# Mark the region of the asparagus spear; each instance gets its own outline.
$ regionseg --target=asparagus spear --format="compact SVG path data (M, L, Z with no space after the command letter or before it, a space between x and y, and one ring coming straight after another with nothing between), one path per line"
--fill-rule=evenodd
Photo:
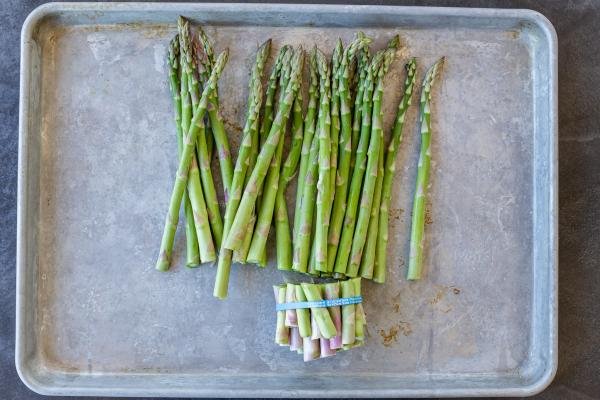
M227 237L231 225L235 216L240 200L247 168L247 164L251 149L251 145L252 131L258 129L258 117L263 95L262 86L262 76L266 60L270 51L271 44L271 40L267 40L258 50L256 60L253 69L249 86L248 110L243 137L235 167L231 188L231 195L226 207L224 222L224 237ZM213 293L214 296L222 299L227 297L228 285L233 252L227 249L222 244L221 248L214 288Z
M368 279L372 279L375 265L377 242L381 240L378 236L378 228L379 220L378 216L381 202L381 198L384 175L384 158L385 156L383 142L379 147L379 153L377 171L377 176L375 185L373 202L371 207L371 211L368 224L367 236L363 255L361 259L359 272L361 277ZM381 118L379 119L383 120L383 113L380 109Z
M425 78L421 95L420 104L421 138L421 146L413 205L409 260L407 279L412 280L416 280L421 279L423 259L423 236L425 221L425 201L429 179L431 158L430 143L431 145L431 113L430 109L431 93L431 88L435 80L436 74L445 58L440 58L428 71Z
M359 76L357 85L357 89L354 102L354 112L352 124L351 145L352 143L352 154L350 168L352 171L354 168L357 149L362 125L362 104L366 79L369 68L369 48L365 46L359 54L358 57L357 67L359 72Z
M311 309L311 312L315 317L322 336L327 339L331 339L332 337L336 336L337 332L328 310L325 308L316 307ZM301 286L308 301L319 301L323 300L318 285L310 283L302 283Z
M351 144L352 123L351 108L349 100L349 84L350 64L357 51L362 49L370 43L370 39L360 36L348 46L342 56L339 77L339 95L341 119L340 158L339 165L335 187L335 196L333 202L328 241L328 248L327 252L328 260L328 271L333 272L346 205L352 150Z
M277 311L277 318L275 338L275 343L280 344L289 344L289 338L290 332L289 328L285 326L285 319L286 311ZM284 304L286 301L286 285L274 285L273 288L277 305L278 304Z
M355 343L356 328L355 330L356 318L355 304L350 304L342 306L342 341L343 345L349 345ZM355 296L355 288L354 284L351 280L348 280L340 282L341 288L341 297L346 298Z
M282 127L283 131L280 136L276 151L272 161L263 186L263 193L258 213L257 222L253 235L248 256L248 262L260 262L266 252L266 244L273 216L280 178L280 169L283 153L285 133L285 127ZM285 87L289 81L291 72L290 68L286 66L284 73L281 74L280 87ZM283 100L283 96L285 92L281 90L278 105L279 109ZM301 85L302 69L301 64L299 79ZM290 56L293 55L293 51L289 51Z
M183 142L182 117L181 85L179 76L181 72L179 66L180 66L179 59L180 55L179 46L179 35L176 35L170 42L167 61L169 66L169 76L170 90L173 98L178 150L178 157L181 157ZM186 239L186 253L187 259L186 264L189 268L195 266L200 263L198 247L198 239L196 234L191 204L186 190L184 193L184 212L186 219L185 223Z
M334 202L334 195L336 187L336 179L338 160L338 148L340 137L340 94L338 88L339 83L338 79L340 72L340 67L344 53L344 51L341 39L338 39L332 55L331 70L331 90L330 111L331 119L330 136L331 140L330 169L330 175L329 182L330 186L329 190L332 194L330 200Z
M309 309L296 309L297 322L298 326L301 336L306 339L310 338L311 334L311 322L310 313ZM307 301L303 290L301 285L294 285L296 299L300 302L304 302Z
M292 241L286 204L285 193L287 186L294 176L297 168L303 143L303 126L302 103L302 95L300 90L299 90L293 106L292 131L292 144L287 158L282 168L280 179L276 196L275 210L276 226L277 267L281 270L290 270L292 267Z
M208 111L210 126L216 147L219 163L223 186L225 201L227 202L229 198L233 176L233 166L228 138L222 119L219 113L218 94L218 88L209 96ZM202 29L198 27L198 34L196 42L197 46L194 46L196 57L197 55L198 65L202 65L201 75L203 82L206 82L214 64L213 48L208 38ZM210 144L213 141L207 141L207 151ZM200 44L203 48L201 51ZM211 159L210 153L208 158Z
M311 250L311 236L313 233L313 225L316 190L316 184L318 172L319 136L315 134L312 139L312 142L309 154L306 178L298 184L303 187L302 205L299 211L297 238L294 242L294 247L293 264L292 269L297 272L306 273L308 268L309 258Z
M196 139L199 170L203 193L207 207L208 217L213 238L216 246L220 247L223 231L223 225L220 213L218 201L210 166L210 159L208 155L206 139L206 131L204 117L199 123L198 135ZM180 48L182 56L182 69L187 76L188 85L188 89L192 102L192 106L196 108L199 101L199 87L196 67L196 63L193 60L193 53L190 39L188 22L182 18L179 19L184 22L180 24Z
M361 105L362 109L361 113L362 121L358 145L356 151L355 164L348 194L346 209L340 242L337 252L335 263L334 272L341 274L346 273L355 225L355 219L366 166L367 151L368 149L371 130L371 117L373 86L373 80L376 75L383 60L383 51L380 51L373 57L364 80L363 97Z
M350 277L356 277L359 268L367 233L377 178L379 151L379 147L382 146L383 138L383 114L381 111L383 96L383 79L389 67L395 56L397 47L399 43L399 37L395 36L388 44L388 48L385 50L381 67L378 72L377 85L373 95L372 126L370 141L368 149L368 159L365 173L365 177L360 202L360 209L356 223L350 256L350 261L345 274Z
M293 238L296 242L300 223L300 217L302 213L303 195L304 184L309 166L309 156L315 130L318 95L318 76L316 54L316 46L311 52L309 61L310 83L308 91L309 95L307 110L304 122L304 132L302 144L300 164L298 176L298 182L297 189L293 231Z
M407 74L404 84L403 98L400 101L390 141L387 149L381 199L381 206L379 211L378 238L376 248L376 259L373 276L373 280L380 283L385 282L386 270L386 253L388 238L388 211L391 198L391 193L392 183L396 167L396 158L397 152L402 140L402 134L405 117L407 110L411 104L411 99L416 76L416 62L413 57L405 66Z
M252 172L250 179L245 189L232 225L225 241L225 248L233 250L240 248L242 239L251 216L251 211L255 205L259 187L261 186L265 178L268 167L274 154L281 135L288 118L291 107L299 86L299 77L303 55L301 49L294 53L293 65L290 81L285 90L285 95L281 103L267 139L258 157L255 168Z
M327 272L327 239L329 223L330 200L332 196L330 185L331 141L330 133L331 129L330 100L331 96L330 85L330 71L328 61L323 53L317 49L317 63L320 79L320 91L319 126L319 176L317 184L317 198L316 205L317 209L315 239L316 250L315 253L317 270Z
M292 55L286 53L292 50L290 46L284 45L280 50L276 59L267 83L267 89L265 99L264 113L260 127L260 145L263 145L270 131L273 121L274 103L278 80L279 80L281 71L285 64L286 59ZM281 89L283 92L284 88Z
M213 90L220 75L227 61L228 54L227 50L220 54L198 104L188 130L183 140L183 148L177 172L174 186L165 223L157 265L157 269L164 271L168 269L171 260L171 256L174 237L178 221L178 213L184 192L188 179L188 172L193 164L195 144L193 138L197 137L198 127L198 121L202 119L206 112L208 94ZM212 242L212 238L209 242L204 242L204 245L208 247Z

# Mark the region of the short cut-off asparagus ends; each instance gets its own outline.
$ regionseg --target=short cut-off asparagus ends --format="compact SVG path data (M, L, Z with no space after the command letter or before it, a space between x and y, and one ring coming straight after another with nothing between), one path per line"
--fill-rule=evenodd
M424 232L425 220L425 202L429 181L431 158L431 153L430 149L431 141L431 112L430 108L431 94L431 89L435 79L438 69L443 65L444 58L440 58L428 71L425 77L423 84L420 101L420 119L421 147L417 173L416 185L413 204L411 230L409 260L409 264L407 276L407 280L417 280L421 278L423 266Z
M277 311L277 319L275 337L275 343L282 345L289 345L290 334L290 330L285 324L286 315L286 311ZM284 304L286 301L286 285L275 285L273 287L275 298L277 304Z
M341 310L340 306L334 306L328 308L330 314L336 328L337 334L332 338L330 340L329 344L331 349L340 349L342 346L342 317ZM339 282L333 282L324 284L324 295L326 299L331 300L336 299L340 297L340 286Z
M327 308L314 307L316 308L311 308L311 314L315 317L321 336L327 339L330 339L337 335L337 330ZM302 283L301 286L308 301L319 301L323 300L319 286L320 285L309 283Z
M356 331L355 327L356 321L356 304L350 304L342 306L342 345L349 345L354 344L356 336ZM356 296L354 283L350 280L347 280L340 282L341 290L341 296L345 298Z
M289 183L295 175L303 145L303 127L302 100L301 91L299 90L293 106L292 115L292 144L287 158L282 168L278 189L276 197L275 210L276 250L277 248L277 267L281 270L291 270L293 261L292 238L285 196L285 192Z
M389 67L395 56L397 47L399 43L399 37L395 36L389 43L384 53L383 60L377 76L377 83L373 95L373 100L372 119L370 141L367 154L368 159L365 172L365 176L361 195L359 212L356 221L355 228L350 255L350 261L345 274L350 277L355 277L357 276L366 240L369 223L377 181L379 158L380 153L379 149L383 144L383 115L382 111L383 91L383 81Z
M331 152L331 139L330 135L331 129L330 101L331 95L329 62L323 53L317 49L317 66L319 71L320 81L320 104L318 121L319 127L319 172L317 186L316 214L315 249L316 270L323 272L328 272L327 259L327 246L330 206L330 200L332 197L330 182Z
M179 58L180 56L179 35L176 35L170 42L167 58L167 62L169 67L169 83L170 89L173 99L178 151L178 159L180 158L183 144L182 111L180 72L180 65ZM197 266L200 262L198 246L198 239L196 234L191 204L186 190L184 193L184 214L186 219L185 224L186 248L186 266L193 267ZM191 118L191 113L188 109L188 118Z
M371 121L372 103L374 84L373 82L375 78L383 59L383 51L379 51L373 58L368 68L364 82L361 116L362 120L358 145L356 150L355 163L347 199L344 220L341 233L340 241L335 262L334 272L341 274L346 274L355 226L357 209L359 204L360 196L367 160L367 153L371 131Z
M234 218L240 201L247 169L248 160L251 150L251 137L253 129L258 129L258 124L259 112L262 102L263 91L262 90L262 75L264 70L264 66L270 52L271 44L271 40L267 40L258 50L249 85L249 91L248 108L243 137L235 167L232 181L229 201L227 202L224 221L224 238L227 237L229 230ZM233 251L226 249L222 244L220 252L213 295L218 298L222 299L227 298L229 278L231 267Z
M292 64L292 71L289 83L285 89L285 94L279 108L268 137L265 142L257 159L256 165L253 171L243 194L231 228L226 238L224 248L234 250L241 248L242 240L246 232L247 225L251 217L251 211L255 207L258 191L264 180L269 166L277 148L278 143L290 113L293 102L299 87L299 78L302 62L303 53L300 48L295 52Z
M310 338L312 333L311 326L311 320L310 313L309 309L304 308L304 309L296 309L297 322L300 334L303 338ZM307 301L303 290L301 285L294 285L295 292L295 296L297 301L302 302Z
M416 61L413 57L405 66L406 72L403 95L400 101L385 160L385 168L382 188L381 201L381 205L379 210L378 237L376 249L376 259L372 278L374 282L384 283L386 278L387 262L388 227L389 221L389 207L391 199L391 194L392 184L396 168L396 158L399 147L402 141L402 134L406 113L411 104L413 90L416 79Z
M195 155L195 139L199 130L198 121L202 119L206 112L208 96L211 90L214 90L218 79L227 61L228 55L227 50L220 54L214 68L203 92L198 105L194 111L194 115L183 140L183 148L170 201L161 243L157 265L158 270L167 270L170 264L175 233L178 221L179 210L188 179L188 172L193 159ZM203 243L207 246L212 244L212 238L210 243Z
M352 153L352 108L350 102L349 84L350 74L350 66L355 56L356 52L369 45L370 39L360 35L345 50L341 58L341 64L339 67L338 79L339 103L341 126L341 133L339 143L339 162L335 182L334 196L329 228L327 257L328 259L328 272L333 272L346 206L350 168Z
M223 231L223 224L220 212L216 189L213 180L206 140L206 129L203 117L199 122L198 134L196 141L200 180L205 201L212 237L216 246L219 247L221 243ZM187 21L180 25L180 46L182 57L182 72L187 75L188 88L193 108L197 107L199 99L199 85L197 72L191 42L189 28ZM203 262L215 260L203 260L201 251L201 258ZM195 168L194 167L193 161L191 169Z

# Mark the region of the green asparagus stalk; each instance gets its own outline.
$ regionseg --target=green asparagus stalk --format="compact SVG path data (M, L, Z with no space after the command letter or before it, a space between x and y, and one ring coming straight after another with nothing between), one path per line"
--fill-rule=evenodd
M218 95L218 88L209 96L208 111L211 132L215 143L223 186L225 202L229 199L233 174L233 165L227 133L225 129L224 124L219 112ZM206 82L214 64L214 55L212 45L205 33L200 27L197 27L198 33L194 48L196 56L198 60L198 65L202 66L201 75L203 83ZM207 150L209 154L209 159L212 159L210 152L211 136L207 135Z
M381 201L382 190L384 175L384 158L385 156L383 142L379 148L379 153L377 171L377 175L373 200L368 225L367 236L363 255L361 259L359 272L362 277L366 279L372 279L376 260L376 250L377 242L381 240L378 236L379 212ZM383 120L383 111L380 109L380 119Z
M224 222L224 237L227 237L241 198L244 182L247 171L247 165L251 150L251 146L252 130L257 130L259 113L263 95L262 86L262 75L264 70L264 66L269 54L271 45L271 40L267 40L258 50L249 85L248 111L241 145L235 167L231 187L231 194L226 206ZM227 249L222 244L221 248L214 288L213 295L218 298L223 299L227 297L229 278L232 260L233 252Z
M365 177L361 195L359 213L357 218L350 256L350 262L346 271L346 275L353 278L357 275L366 239L369 222L377 180L379 149L383 141L383 115L382 111L383 89L383 80L391 63L395 57L396 52L400 37L396 36L389 42L388 47L384 53L382 65L378 72L377 85L373 95L372 125L371 132L370 141L368 149L368 159L365 173Z
M355 307L355 312L356 316L355 323L355 341L364 341L364 326L365 322L363 319L362 304L358 303ZM351 281L354 287L354 296L358 296L361 295L361 278L354 278L349 280Z
M174 186L165 223L157 265L157 269L164 271L168 269L170 263L174 237L178 221L178 213L188 179L188 173L193 165L195 142L194 138L197 137L198 127L198 123L205 115L207 106L208 94L213 90L220 75L227 61L228 52L224 51L220 55L200 99L198 106L195 111L189 128L185 135L183 142L183 148L177 172ZM209 234L210 241L201 242L201 246L205 246L208 251L212 243L212 239ZM207 223L203 223L200 228L207 227ZM190 199L194 205L191 192L190 193ZM200 234L198 239L202 240ZM195 226L198 232L199 227Z
M302 94L299 89L292 111L292 144L287 158L282 168L276 199L275 209L276 225L275 223L276 233L277 263L278 270L291 270L292 266L292 240L285 196L285 192L289 183L295 175L303 145L303 136Z
M292 104L298 90L299 84L299 76L303 57L302 50L300 48L294 55L292 72L289 83L285 89L285 95L281 103L267 139L258 157L255 168L252 172L250 179L245 189L232 225L225 241L225 248L233 250L240 248L245 230L251 217L251 212L255 205L259 188L263 183L272 158L275 152L290 112Z
M289 328L285 326L285 319L286 311L277 311L277 318L275 338L275 343L282 345L286 345L289 344ZM284 304L286 301L286 285L274 285L273 288L277 305L278 304Z
M402 140L402 135L406 112L411 104L413 89L416 78L416 62L413 57L406 65L407 76L404 83L404 89L402 98L399 104L394 125L389 143L385 160L385 170L384 174L381 198L381 205L379 210L378 237L376 248L376 259L373 276L374 281L380 283L385 283L386 269L388 234L388 225L389 221L388 212L391 199L391 191L393 179L396 168L396 158L397 152Z
M257 222L254 231L248 255L248 262L258 263L265 258L266 252L266 244L272 222L276 199L279 186L281 164L282 160L285 136L285 127L282 127L283 132L280 136L278 145L263 185L263 193L258 212ZM284 72L281 74L280 87L285 88L290 78L291 70L287 65ZM278 105L280 107L283 100L284 90L281 90ZM301 64L299 79L301 86L302 68ZM288 54L293 55L293 51L289 51Z
M311 309L311 313L315 316L321 335L328 340L337 335L337 331L327 308L316 307ZM319 301L323 300L319 286L311 283L302 283L301 286L308 301Z
M265 97L264 113L260 127L260 145L263 145L270 131L274 116L273 117L274 110L276 90L281 71L285 64L286 59L292 55L286 53L293 49L289 46L285 45L279 51L267 83L267 89ZM283 92L284 88L281 89Z
M313 137L309 155L306 177L303 182L299 182L299 186L303 186L302 205L299 211L297 238L294 242L294 253L292 269L297 272L306 273L308 269L310 253L311 253L311 237L314 237L313 231L315 227L313 223L315 210L315 199L317 190L316 185L318 177L319 138L316 133Z
M373 58L369 66L364 82L361 117L362 121L358 145L356 151L355 164L349 189L346 208L340 241L335 262L334 272L341 274L346 274L353 237L356 220L356 215L365 171L371 131L371 123L372 99L374 85L373 81L383 60L383 51L379 51Z
M336 187L336 178L338 162L338 148L340 137L340 94L338 89L340 68L344 51L341 39L338 39L332 55L331 70L331 88L330 113L331 117L330 138L331 153L330 156L330 175L329 182L330 186L329 190L332 194L330 200L334 202L334 195Z
M304 132L302 144L300 164L298 175L298 181L295 208L293 232L293 238L294 242L297 240L300 223L300 218L302 214L304 188L304 184L309 167L309 157L315 131L317 109L318 93L318 86L319 82L318 77L316 53L316 46L311 52L309 61L310 83L308 91L309 95L307 110L304 122Z
M180 159L183 145L182 114L181 90L179 60L180 55L179 46L179 35L176 35L170 43L168 54L169 76L170 88L174 104L174 117L176 125L176 129L178 150L178 156ZM184 212L186 219L185 223L186 239L186 254L187 258L186 265L191 268L200 264L198 245L198 238L196 234L191 204L186 190L184 193Z
M206 139L206 130L203 118L199 123L198 135L196 139L197 143L197 151L200 176L203 193L207 207L208 217L215 245L220 248L223 231L223 225L220 213L218 200L210 166L210 159L208 153ZM199 100L199 86L196 67L196 64L193 59L193 53L190 40L188 23L186 20L180 27L180 48L182 56L182 69L187 76L188 86L188 91L190 95L194 109L197 107ZM180 22L184 19L180 17Z
M354 112L352 122L351 145L352 143L352 155L350 167L352 171L355 165L355 161L358 144L361 131L362 121L362 105L367 75L370 67L369 58L369 48L365 46L359 54L357 63L358 75L359 76L358 80L356 93L354 103Z
M300 332L300 335L304 338L310 338L311 334L311 324L310 313L309 309L296 309L297 321ZM307 301L303 290L301 285L294 285L296 298L298 302L303 302Z
M352 131L352 120L349 90L350 66L357 51L361 50L370 43L370 39L360 36L348 46L342 55L339 76L339 96L341 125L340 150L339 166L335 186L335 192L332 209L329 231L327 257L328 255L328 271L333 272L346 206L352 149L351 137Z
M244 238L243 238L241 247L233 252L233 261L239 263L243 264L248 262L247 258L249 252L252 239L255 228L257 216L253 209L249 224L246 228L246 232ZM257 258L253 263L259 264L259 260Z
M330 81L330 71L328 61L323 53L317 49L317 63L320 79L320 104L318 121L319 125L319 176L317 184L317 196L316 205L317 211L316 222L315 241L316 249L315 253L316 261L316 269L319 271L327 272L328 268L327 263L327 242L329 222L330 200L332 196L330 184L331 152L331 126L330 103L331 98Z
M350 304L342 306L342 345L350 345L355 342L356 334L356 317L355 304ZM342 298L354 297L356 295L355 288L355 284L351 280L348 280L340 282L341 288L341 294Z
M425 200L427 193L430 172L431 156L430 146L431 144L431 113L430 109L431 93L431 88L435 80L436 74L445 59L441 57L428 71L425 77L421 94L420 105L421 137L421 146L414 199L413 204L410 247L408 272L407 279L412 280L416 280L421 279L423 259L423 249L425 217Z

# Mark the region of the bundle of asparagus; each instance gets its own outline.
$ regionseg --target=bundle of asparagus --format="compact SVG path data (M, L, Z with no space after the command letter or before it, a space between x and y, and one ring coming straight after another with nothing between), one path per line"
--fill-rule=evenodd
M156 268L162 271L169 270L174 239L178 222L180 205L183 200L186 220L187 265L191 267L216 260L216 250L222 239L223 229L217 197L210 166L213 139L216 144L224 182L230 169L228 157L229 149L227 138L218 114L217 81L228 59L228 50L223 51L214 61L211 48L202 30L196 36L192 37L188 21L180 16L178 23L178 34L170 43L168 57L170 86L174 104L179 158L179 164L171 197ZM212 136L207 134L205 119L208 110ZM197 45L199 41L203 46Z
M277 285L273 287L277 306L277 321L275 335L275 342L282 346L289 346L290 350L303 354L304 362L335 355L338 350L346 350L363 345L365 339L364 330L366 319L362 306L360 277L344 281L321 284L309 283Z

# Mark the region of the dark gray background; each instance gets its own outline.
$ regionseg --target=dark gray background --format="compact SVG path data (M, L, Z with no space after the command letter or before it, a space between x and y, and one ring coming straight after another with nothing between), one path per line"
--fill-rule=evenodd
M530 8L539 11L548 17L555 26L559 41L559 172L560 186L559 197L560 271L559 366L555 382L536 399L600 399L600 300L600 264L597 260L600 256L600 206L600 130L600 0L542 1L514 0L510 1L462 0L446 1L387 1L362 2L374 4L421 5ZM18 378L14 365L15 261L19 70L19 39L21 25L29 12L44 1L34 0L8 0L0 4L0 200L0 399L17 399L22 400L44 398L28 390ZM345 1L357 4L361 2Z

